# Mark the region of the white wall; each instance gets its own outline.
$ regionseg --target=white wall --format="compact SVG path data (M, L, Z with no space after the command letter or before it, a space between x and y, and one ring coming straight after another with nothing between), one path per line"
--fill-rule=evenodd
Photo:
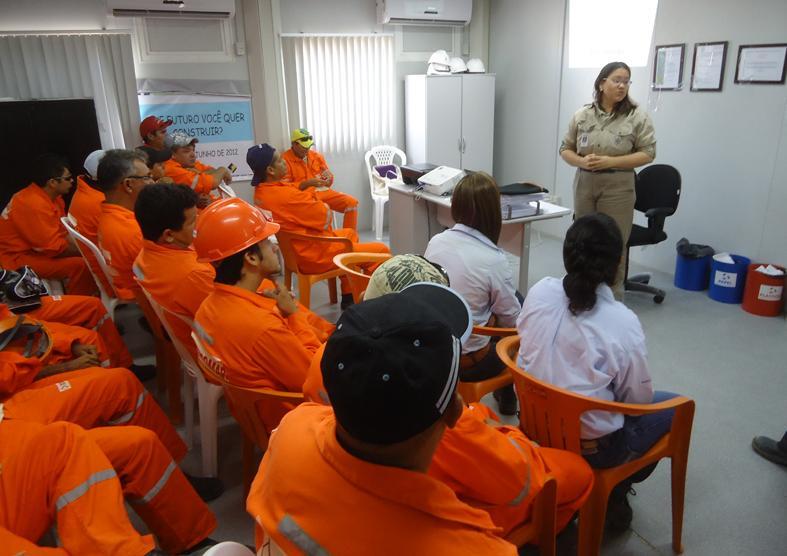
M660 0L652 44L687 43L683 90L678 92L649 92L652 67L633 68L631 96L648 110L654 120L658 142L657 162L671 164L681 171L684 186L679 211L667 221L668 240L659 245L631 252L635 261L668 272L674 271L674 243L681 237L762 260L787 263L787 186L787 88L783 85L737 85L733 83L738 44L783 42L787 3L782 0L754 0L746 4L725 0ZM558 158L557 149L572 112L590 100L597 70L569 69L558 60L564 44L562 23L566 2L498 0L492 3L490 22L490 67L498 75L500 94L497 108L495 175L502 181L531 177L553 187L565 204L571 206L573 170ZM694 42L726 40L730 41L722 93L690 92L688 86ZM540 227L561 236L570 221ZM521 149L516 145L515 138L520 137Z

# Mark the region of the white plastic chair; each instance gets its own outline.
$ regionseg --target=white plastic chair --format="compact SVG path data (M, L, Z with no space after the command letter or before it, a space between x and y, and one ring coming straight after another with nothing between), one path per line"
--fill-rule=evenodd
M199 409L199 420L201 451L203 468L203 473L208 476L215 477L218 473L217 443L218 427L218 402L223 394L223 387L207 382L190 352L174 333L166 316L180 319L192 329L194 324L189 318L168 310L155 301L138 280L136 280L170 338L181 360L181 366L184 372L184 395L186 434L188 443L192 445L194 420L193 413L193 400L194 384L196 380Z
M69 217L61 217L61 222L69 235L75 242L99 290L101 300L113 321L115 320L115 310L120 306L134 303L134 300L124 300L119 298L114 288L108 266L101 250L90 240L77 231ZM95 258L103 275L103 279L96 272L85 253L84 249L87 249ZM108 284L112 291L107 291L105 287Z
M203 556L254 556L254 553L247 547L239 543L232 541L225 541L215 545L205 552Z
M374 166L395 164L397 167L397 180L402 181L400 166L407 164L407 158L405 153L400 149L394 146L383 145L374 147L365 153L365 162L368 174L370 186L370 192L375 205L373 220L376 240L381 240L383 235L384 215L384 210L385 204L388 200L388 195L387 184L385 180L375 176ZM398 155L400 161L397 165L395 159Z

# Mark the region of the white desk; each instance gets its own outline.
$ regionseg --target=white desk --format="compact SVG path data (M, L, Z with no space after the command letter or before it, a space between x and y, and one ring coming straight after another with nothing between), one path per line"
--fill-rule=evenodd
M451 198L415 191L412 186L401 184L389 183L389 192L390 221L389 228L390 246L393 254L411 253L423 254L431 237L455 224L451 216ZM571 209L541 201L541 214L503 221L500 238L498 243L500 247L520 258L518 288L524 295L528 288L529 253L530 249L530 222L556 218L571 214Z

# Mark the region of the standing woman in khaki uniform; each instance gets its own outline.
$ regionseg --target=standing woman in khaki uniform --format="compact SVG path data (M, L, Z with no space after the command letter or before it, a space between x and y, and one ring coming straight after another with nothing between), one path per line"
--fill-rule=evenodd
M613 218L621 230L624 245L620 264L613 289L616 299L622 299L624 286L623 282L626 265L626 246L632 226L635 197L635 175L633 169L651 162L655 159L656 140L653 125L648 115L633 102L628 95L630 83L630 68L624 62L611 62L602 68L594 83L594 102L583 107L574 114L560 148L561 157L569 164L578 168L574 182L574 209L576 218L595 212L602 212Z

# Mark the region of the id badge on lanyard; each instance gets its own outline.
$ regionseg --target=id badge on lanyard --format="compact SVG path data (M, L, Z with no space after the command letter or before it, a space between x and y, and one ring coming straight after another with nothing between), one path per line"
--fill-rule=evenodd
M587 133L582 133L579 135L578 142L578 146L581 148L585 148L589 146L589 134Z

